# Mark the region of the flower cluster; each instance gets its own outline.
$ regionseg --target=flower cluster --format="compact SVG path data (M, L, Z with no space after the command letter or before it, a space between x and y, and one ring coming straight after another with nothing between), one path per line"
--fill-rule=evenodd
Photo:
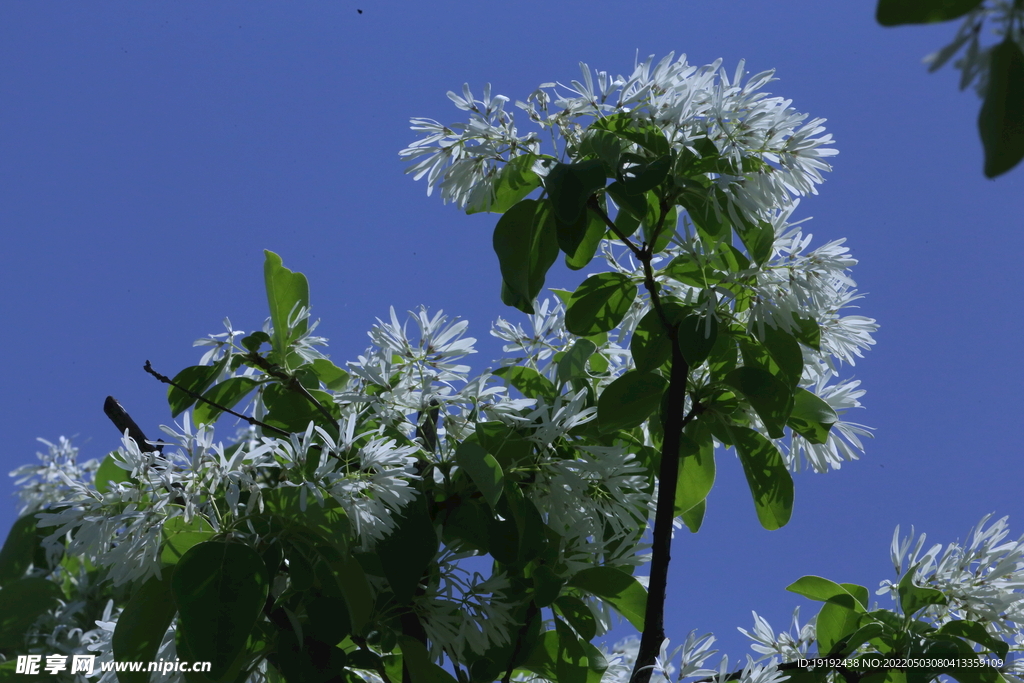
M612 76L603 70L593 73L588 65L581 63L582 81L573 80L570 85L546 83L517 105L535 123L549 133L555 147L549 158L559 158L571 147L579 146L584 125L592 119L626 112L636 121L658 125L675 150L691 149L698 140L711 140L721 155L734 163L731 171L709 172L709 176L730 199L728 211L768 217L794 197L815 192L815 185L822 183L821 171L831 170L825 159L833 154L831 135L823 134L824 119L812 119L790 107L791 101L762 92L761 88L773 80L774 71L761 72L744 81L745 63L741 60L731 75L719 61L698 68L687 63L685 54L676 61L671 53L654 65L652 57L636 64L630 76ZM472 210L487 210L493 198L493 184L499 164L522 154L540 154L540 135L519 136L513 113L504 111L505 97L491 98L488 84L482 102L474 99L467 84L461 97L448 93L459 108L471 112L471 123L443 125L429 119L413 119L413 129L422 133L423 137L399 153L404 159L414 161L407 170L418 179L427 174L428 193L439 184L445 199ZM544 163L533 166L540 175L546 173Z

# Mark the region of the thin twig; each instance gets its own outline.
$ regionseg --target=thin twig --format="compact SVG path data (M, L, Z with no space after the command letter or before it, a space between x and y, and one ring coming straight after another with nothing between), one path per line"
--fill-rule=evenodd
M601 207L597 199L597 195L591 195L587 202L587 206L596 213L616 236L621 241L632 251L637 258L643 259L642 250L633 243L615 224Z
M169 378L155 371L152 367L150 361L147 360L144 366L144 370L155 377L160 381L173 387L183 392L194 399L200 401L240 419L250 424L286 437L290 436L289 432L267 424L254 418L241 414L208 399L195 392L181 386Z
M281 371L278 367L268 361L257 353L251 353L244 356L244 359L251 362L262 370L276 379L280 380L290 389L299 393L316 407L316 408L325 418L329 424L337 422L331 414L301 383L297 378Z

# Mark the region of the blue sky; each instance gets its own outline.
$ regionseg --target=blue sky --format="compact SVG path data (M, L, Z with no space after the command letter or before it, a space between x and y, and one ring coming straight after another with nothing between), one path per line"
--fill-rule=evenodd
M423 304L466 319L479 342L474 368L493 366L501 347L487 332L494 317L520 315L500 305L497 262L490 245L495 216L465 216L404 174L396 152L414 139L407 120L415 115L453 122L462 119L444 94L467 82L521 100L542 82L576 78L579 60L615 73L630 72L635 55L686 53L693 64L746 59L750 74L774 67L780 79L767 88L812 115L826 117L840 152L819 195L805 199L794 218L810 217L816 244L843 236L860 262L853 274L866 297L859 312L879 320L878 345L853 369L868 393L854 420L877 428L864 458L827 475L798 474L793 521L776 533L759 528L739 464L730 451L719 455L719 476L701 533L678 535L673 549L668 633L680 641L689 630L714 631L733 659L748 651L735 626L750 628L752 608L781 629L800 600L783 588L805 573L870 586L892 576L887 550L894 525L915 526L937 543L961 538L985 514L1010 515L1011 530L1023 534L1021 425L1023 371L1021 314L1024 168L994 181L985 180L975 123L980 102L973 92L960 93L952 69L928 76L920 58L949 41L953 25L884 29L875 24L873 4L783 0L468 3L347 0L278 3L256 2L5 2L0 7L0 306L3 389L0 393L1 470L35 461L36 437L74 436L85 457L103 458L120 440L101 408L107 394L117 397L149 434L170 420L163 387L141 370L145 360L169 376L201 357L192 340L221 330L224 315L239 329L255 330L267 315L262 285L262 249L271 249L309 277L313 307L336 363L356 358L375 318ZM548 285L575 288L584 275L555 268ZM9 528L15 512L14 501L0 507L0 527Z

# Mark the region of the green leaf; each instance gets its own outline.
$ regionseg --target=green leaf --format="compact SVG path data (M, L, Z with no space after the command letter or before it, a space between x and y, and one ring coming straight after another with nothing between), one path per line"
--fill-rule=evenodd
M916 24L940 22L957 18L966 14L981 4L981 0L879 0L876 10L876 19L882 26L894 26L906 24Z
M942 592L936 589L918 586L914 584L913 577L916 572L917 565L909 569L899 582L897 589L902 609L906 615L911 615L928 606L935 604L943 605L947 604L947 598Z
M817 321L813 318L801 318L794 312L792 315L793 319L797 326L793 333L797 340L801 342L815 350L820 350L820 327Z
M311 421L323 425L325 419L318 409L304 396L279 384L268 384L263 389L263 399L268 411L263 421L270 425L289 432L298 433L304 432ZM308 390L309 394L315 398L337 418L338 408L330 394L316 390Z
M210 366L192 366L184 369L173 378L173 382L184 389L196 394L202 395L205 390L210 387L223 370L227 361L226 357L220 361ZM168 401L173 417L175 417L195 403L196 399L176 386L171 386L168 390ZM145 444L139 444L140 447L145 447Z
M171 585L179 613L179 628L195 660L212 662L210 678L217 678L225 674L245 645L266 602L270 580L269 572L259 554L248 545L219 541L207 541L194 546L186 552L174 569Z
M98 492L105 493L110 490L109 484L127 482L131 481L130 471L126 470L116 464L122 461L117 456L117 451L113 451L107 455L101 463L94 477L94 484Z
M685 253L674 258L664 270L665 274L682 283L701 288L708 288L720 282L722 278L706 263L700 260L692 254Z
M629 429L639 425L658 409L663 394L668 384L664 378L654 373L629 370L606 387L598 399L598 422L602 432L608 433L623 429Z
M857 598L844 587L830 580L817 576L809 575L801 578L786 588L786 590L802 595L813 600L832 603L857 612L865 612L865 608Z
M606 191L607 195L611 197L620 210L629 213L638 221L642 220L646 217L648 209L648 201L645 194L634 194L627 192L625 184L621 181L615 181L607 186Z
M323 358L317 358L309 365L321 383L332 391L339 391L345 388L347 385L349 373L333 364L330 360Z
M470 441L464 441L458 446L455 457L456 462L469 476L483 495L486 502L493 508L501 497L504 485L504 475L501 467L497 460L480 445Z
M680 197L679 202L686 210L691 220L701 233L707 237L713 244L716 240L725 238L729 235L730 223L724 212L716 212L713 200L704 191L696 195L688 193Z
M502 215L495 228L492 243L498 258L503 281L516 297L529 303L529 313L533 312L532 303L543 287L547 271L557 258L558 248L550 206L548 201L522 200Z
M839 585L852 595L860 604L865 610L868 609L869 603L869 593L866 587L850 583L842 583Z
M754 223L744 219L742 224L736 227L736 231L752 260L759 266L764 264L771 255L775 237L774 228L771 223L762 220Z
M993 652L999 659L1005 659L1009 649L1009 644L1002 640L988 633L983 623L967 620L956 620L948 622L940 627L937 632L938 634L957 636L970 640Z
M597 345L588 339L579 338L558 362L557 367L557 381L561 384L578 377L587 378L586 363L597 349Z
M681 436L679 456L681 458L677 480L675 500L675 515L679 516L703 502L707 497L713 487L716 473L713 442L710 430L703 422L699 420L690 424Z
M649 371L657 369L671 358L672 342L656 310L650 310L638 323L630 340L630 349L637 371Z
M210 525L201 517L197 516L187 523L182 515L166 520L162 528L162 536L161 561L164 565L176 565L187 552L188 550L202 542L211 540L215 533Z
M579 270L587 266L595 256L601 242L607 232L606 224L598 214L588 209L582 216L585 223L581 241L571 250L566 250L565 262L567 267L573 270Z
M637 293L637 288L627 275L616 272L607 272L589 277L578 287L571 297L565 317L566 328L575 335L586 337L608 331L616 327L628 311Z
M793 481L780 453L773 443L757 432L746 427L732 426L729 430L742 465L754 502L759 521L765 529L772 530L779 529L789 521L792 511L794 496Z
M697 533L702 525L706 510L706 499L702 501L681 515L683 522L692 533Z
M512 428L499 421L490 422L479 423L475 424L475 434L480 443L488 453L494 456L504 470L513 467L530 456L534 445Z
M1024 53L1011 36L1007 35L1004 41L994 47L991 53L987 92L979 114L978 125L985 153L984 173L986 177L993 178L1010 170L1024 158Z
M248 335L241 340L241 345L248 351L256 354L263 343L271 343L271 338L267 333L262 331L257 331Z
M567 225L574 225L582 214L591 195L599 189L604 187L606 178L602 162L598 160L587 160L569 164L558 163L551 168L544 182L552 203L555 218L561 223Z
M666 154L627 170L631 177L625 177L621 182L626 193L632 195L641 195L654 189L664 181L672 167L673 160L671 154Z
M402 516L395 519L396 527L393 532L376 546L384 571L398 604L407 604L411 601L425 571L433 559L438 547L438 539L423 495L402 508Z
M600 598L612 606L636 628L642 631L644 626L644 617L646 608L647 592L634 577L618 569L606 565L582 570L569 580L568 585L582 590Z
M549 681L558 681L558 683L587 683L587 669L584 660L585 656L580 646L573 647L562 640L560 630L550 630L542 633L529 657L522 665L522 667Z
M738 366L738 351L735 338L724 329L717 337L708 356L708 368L711 378L718 381Z
M66 599L64 595L57 584L44 578L32 577L15 580L7 584L0 591L0 648L24 648L26 634L29 628L38 617L49 610L58 606L58 600Z
M541 608L550 606L558 596L565 582L547 565L540 565L533 570L531 577L533 584L533 600L536 605Z
M797 388L794 398L793 409L787 421L788 425L796 432L814 444L826 444L831 427L838 419L837 413L822 399L806 389Z
M552 382L532 368L521 366L506 366L493 371L494 375L505 379L525 397L537 399L542 398L553 400L557 392Z
M220 409L204 402L198 402L193 412L193 419L196 424L213 424L222 412L222 408L231 409L255 388L260 384L254 378L243 376L230 378L215 385L203 394L204 398L220 406Z
M408 672L411 683L457 683L455 678L431 660L424 644L412 637L404 635L398 635L398 643L402 653L404 667Z
M506 212L541 184L540 178L532 169L538 157L532 154L525 154L513 158L503 167L494 180L492 188L492 202L488 208L475 209L467 207L466 214L472 214L486 210L492 213L502 213Z
M620 138L636 144L657 156L661 156L669 153L670 145L662 130L655 125L636 120L628 113L624 112L598 119L591 125L591 129L606 130Z
M725 382L744 396L762 420L771 438L781 438L784 434L784 427L793 407L793 393L785 384L768 372L760 368L744 366L729 372L725 377Z
M112 640L114 660L118 662L155 662L159 647L177 611L172 590L172 572L165 571L162 578L152 577L135 591L117 621ZM150 676L149 672L124 670L117 673L119 683L148 683Z
M695 369L707 359L716 341L718 333L717 321L713 316L705 317L698 315L688 315L678 323L677 332L677 338L679 349L691 370Z
M799 343L794 336L783 330L766 325L755 335L764 346L779 369L780 378L786 378L791 387L796 387L802 375L804 365L803 356Z
M282 360L287 360L287 349L289 342L307 331L307 321L302 320L289 335L288 321L292 312L298 308L309 306L309 291L307 279L302 273L292 271L284 267L281 257L269 250L265 250L264 279L273 329L272 346Z
M620 155L622 151L622 144L616 135L600 129L592 128L587 131L579 149L579 155L584 156L594 156L604 164L605 175L610 177L615 175L618 168Z
M16 519L0 551L0 586L5 586L23 577L31 564L39 543L37 527L37 521L34 512Z
M596 636L597 623L592 611L582 600L574 596L563 595L554 600L553 607L554 611L565 619L580 635L583 639L589 642Z
M833 653L836 645L857 631L860 621L858 612L829 601L822 607L815 621L818 646L818 652L824 657L829 653Z

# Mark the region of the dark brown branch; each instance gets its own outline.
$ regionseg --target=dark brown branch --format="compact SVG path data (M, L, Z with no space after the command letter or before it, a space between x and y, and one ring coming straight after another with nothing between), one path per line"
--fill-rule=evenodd
M673 523L675 516L675 498L679 468L681 435L686 422L697 414L696 405L689 416L683 416L689 367L673 337L672 355L659 476L659 484L652 543L652 556L644 625L640 646L631 678L635 683L649 683L664 637L664 611L666 595Z
M206 398L199 394L181 386L169 378L155 371L152 367L150 361L147 360L144 366L144 370L162 382L178 389L194 399L202 402L238 418L253 426L259 427L267 431L270 431L282 436L288 437L290 433L272 426L248 416L239 413L218 404Z
M128 434L139 446L141 451L150 442L144 433L119 402L111 396L107 396L104 405L104 412L123 436L127 429ZM156 450L162 453L163 443L154 443Z

